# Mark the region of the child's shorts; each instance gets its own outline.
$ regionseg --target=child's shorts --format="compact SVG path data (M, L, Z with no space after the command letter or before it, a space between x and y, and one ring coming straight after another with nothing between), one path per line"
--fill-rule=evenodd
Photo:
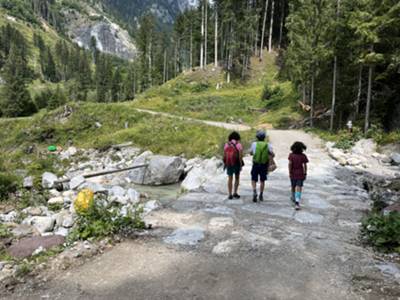
M304 181L305 180L291 179L291 182L292 188L295 188L296 186L301 187L303 187Z
M268 165L266 164L258 164L254 163L252 167L251 174L252 181L257 182L259 178L261 182L263 182L267 180L267 173Z

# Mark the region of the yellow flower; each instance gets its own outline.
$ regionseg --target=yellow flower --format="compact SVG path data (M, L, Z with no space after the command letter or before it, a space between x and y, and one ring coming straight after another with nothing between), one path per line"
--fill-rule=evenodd
M88 189L82 189L84 190L80 191L78 195L76 201L75 199L74 206L75 210L78 214L82 214L86 213L91 205L93 204L94 200L94 193L92 190Z

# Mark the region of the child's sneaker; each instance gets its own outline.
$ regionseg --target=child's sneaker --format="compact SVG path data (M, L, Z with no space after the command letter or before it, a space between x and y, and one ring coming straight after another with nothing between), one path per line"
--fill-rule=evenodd
M253 202L255 202L256 204L257 200L257 194L254 194L253 197Z
M239 194L235 193L234 195L233 193L233 198L238 199L241 197Z
M259 197L259 201L261 202L265 201L264 200L262 193Z
M233 198L233 196L231 195L229 195L228 200L232 200Z
M300 210L301 208L299 203L297 201L295 205L295 210Z
M290 198L291 202L295 203L296 202L295 199L294 194L293 196L292 194Z

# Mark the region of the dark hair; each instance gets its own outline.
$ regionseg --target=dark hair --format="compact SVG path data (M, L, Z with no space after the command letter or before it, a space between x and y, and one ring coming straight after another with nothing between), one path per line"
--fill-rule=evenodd
M237 140L235 141L240 141L241 139L240 134L237 132L235 131L231 133L228 138L228 141Z
M302 154L307 148L305 144L301 142L298 142L298 141L294 143L291 147L291 151L295 154Z

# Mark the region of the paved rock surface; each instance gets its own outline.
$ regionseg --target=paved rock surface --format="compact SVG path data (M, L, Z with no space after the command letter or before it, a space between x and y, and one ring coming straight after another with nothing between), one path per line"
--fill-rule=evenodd
M376 259L372 251L358 244L359 223L365 209L369 207L368 195L359 188L341 180L339 164L330 158L318 140L302 132L270 130L271 139L277 156L278 170L271 175L267 185L266 201L262 203L252 203L249 175L252 160L247 157L240 190L241 200L227 200L225 195L203 191L192 192L181 196L162 209L151 212L146 218L147 223L151 223L154 229L140 238L120 244L111 250L80 267L59 275L42 288L31 293L13 294L15 299L228 299L396 299L400 296L398 266L384 264ZM301 140L309 146L308 155L310 160L309 175L305 188L303 209L296 213L289 199L290 195L287 174L287 157L290 145L297 140ZM216 175L214 184L225 185L225 178ZM380 283L388 285L389 289L378 288Z

